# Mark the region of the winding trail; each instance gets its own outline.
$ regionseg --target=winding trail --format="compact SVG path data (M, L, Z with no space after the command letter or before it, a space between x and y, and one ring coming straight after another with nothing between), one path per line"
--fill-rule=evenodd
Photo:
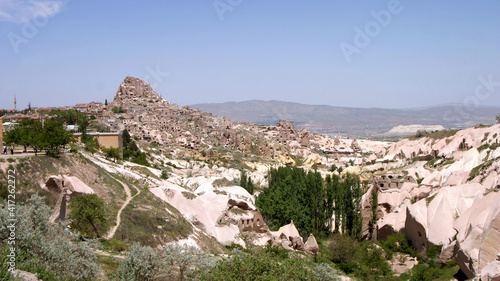
M134 197L140 194L140 190L135 187L134 187L137 191L137 192L133 197L131 194L130 188L125 184L119 180L115 178L115 180L119 182L123 187L125 191L127 197L125 201L123 203L117 214L116 225L112 227L104 237L106 238L104 239L111 239L120 225L121 221L121 214L123 210L129 203Z

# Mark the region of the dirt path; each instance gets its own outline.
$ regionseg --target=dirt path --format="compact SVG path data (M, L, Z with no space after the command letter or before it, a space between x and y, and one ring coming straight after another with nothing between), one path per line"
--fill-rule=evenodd
M119 259L125 259L125 256L123 255L112 254L101 250L94 249L94 253L99 255L111 257Z
M105 236L106 239L111 239L114 235L121 222L121 214L123 210L129 203L132 199L140 193L140 189L139 191L136 187L137 193L137 194L133 196L131 196L131 192L129 187L118 179L116 179L123 187L125 191L127 197L125 201L123 203L117 214L117 216L116 225L112 227L109 231Z

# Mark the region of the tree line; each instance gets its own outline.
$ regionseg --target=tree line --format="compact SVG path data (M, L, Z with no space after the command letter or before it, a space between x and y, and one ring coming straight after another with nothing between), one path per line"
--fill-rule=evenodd
M292 219L300 234L305 236L311 233L315 235L327 235L333 232L339 232L350 235L359 239L361 235L361 197L366 184L361 182L359 176L348 173L342 176L334 174L323 178L319 172L315 171L305 172L302 168L290 167L281 167L277 169L271 169L268 175L269 187L264 189L257 198L256 203L270 228L274 229L289 223Z
M7 144L13 144L23 146L25 153L28 147L30 147L34 150L35 154L42 150L46 151L47 155L52 156L57 156L60 152L60 148L72 141L72 137L71 132L67 131L63 124L55 119L47 119L43 124L41 121L32 119L26 119L21 121L18 125L11 130L5 133L4 138L4 142Z

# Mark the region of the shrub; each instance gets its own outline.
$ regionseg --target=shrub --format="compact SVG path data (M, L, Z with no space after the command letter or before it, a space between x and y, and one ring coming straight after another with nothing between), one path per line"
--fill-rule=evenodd
M101 198L94 194L82 194L73 198L69 206L70 212L69 219L73 221L72 225L75 230L82 232L85 236L90 237L100 237L99 231L106 222L107 218L104 207L105 203Z
M217 179L213 181L213 186L216 187L225 187L234 186L235 184L227 179L228 178L220 178L222 179Z
M105 154L105 157L108 159L118 160L120 157L120 152L119 148L108 148L103 150Z
M130 252L125 259L119 266L114 275L120 280L125 280L132 281L139 280L143 281L154 280L191 280L195 274L200 274L204 273L212 266L212 262L208 255L201 252L196 248L188 246L168 245L161 251L156 250L148 246L142 246L138 243L134 243L131 248Z
M328 250L332 253L331 260L336 263L342 263L356 261L361 257L360 246L359 242L349 236L345 235L338 234L334 234L331 239L328 245Z
M121 280L133 281L138 280L142 281L155 280L155 276L158 276L161 265L160 258L156 251L150 247L146 246L142 246L138 243L134 243L131 247L130 252L126 257L123 262L120 263L118 268L115 273L115 277Z
M169 178L168 173L166 170L162 170L160 178L165 180Z
M313 267L301 258L294 256L282 260L273 257L264 251L259 251L255 253L246 253L236 250L234 250L229 258L220 261L209 271L197 275L198 280L239 280L243 281L272 280L319 280L313 271Z
M128 250L129 246L130 245L125 242L120 240L113 239L109 239L111 240L104 240L100 243L104 246L110 249L115 251L122 252L126 250Z
M384 240L379 241L381 246L387 254L388 255L388 259L391 259L394 252L400 252L408 254L413 257L415 257L416 253L415 249L411 246L411 244L406 238L404 234L400 232L398 232L398 233L390 235Z
M73 240L71 235L58 226L51 226L48 222L51 213L51 209L44 203L42 198L37 195L33 195L25 205L19 204L16 208L16 244L17 268L35 273L39 273L47 279L44 280L54 280L55 277L60 280L95 280L99 274L100 270L96 263L96 257L89 247L87 242L82 242ZM6 228L7 224L6 221L10 216L9 212L6 207L0 210L0 235L1 241L5 241L9 233Z

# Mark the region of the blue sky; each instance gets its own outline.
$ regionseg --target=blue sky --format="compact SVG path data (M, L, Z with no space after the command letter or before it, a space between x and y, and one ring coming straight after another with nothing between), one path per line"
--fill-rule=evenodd
M39 107L69 105L83 102L112 100L120 83L128 75L147 80L166 100L183 105L210 102L239 101L257 99L356 107L410 108L452 103L500 106L500 1L330 1L166 0L132 1L56 0L0 0L0 108L12 108L13 95L17 95L18 107L35 106ZM349 46L350 56L342 46ZM360 37L370 40L361 42Z

